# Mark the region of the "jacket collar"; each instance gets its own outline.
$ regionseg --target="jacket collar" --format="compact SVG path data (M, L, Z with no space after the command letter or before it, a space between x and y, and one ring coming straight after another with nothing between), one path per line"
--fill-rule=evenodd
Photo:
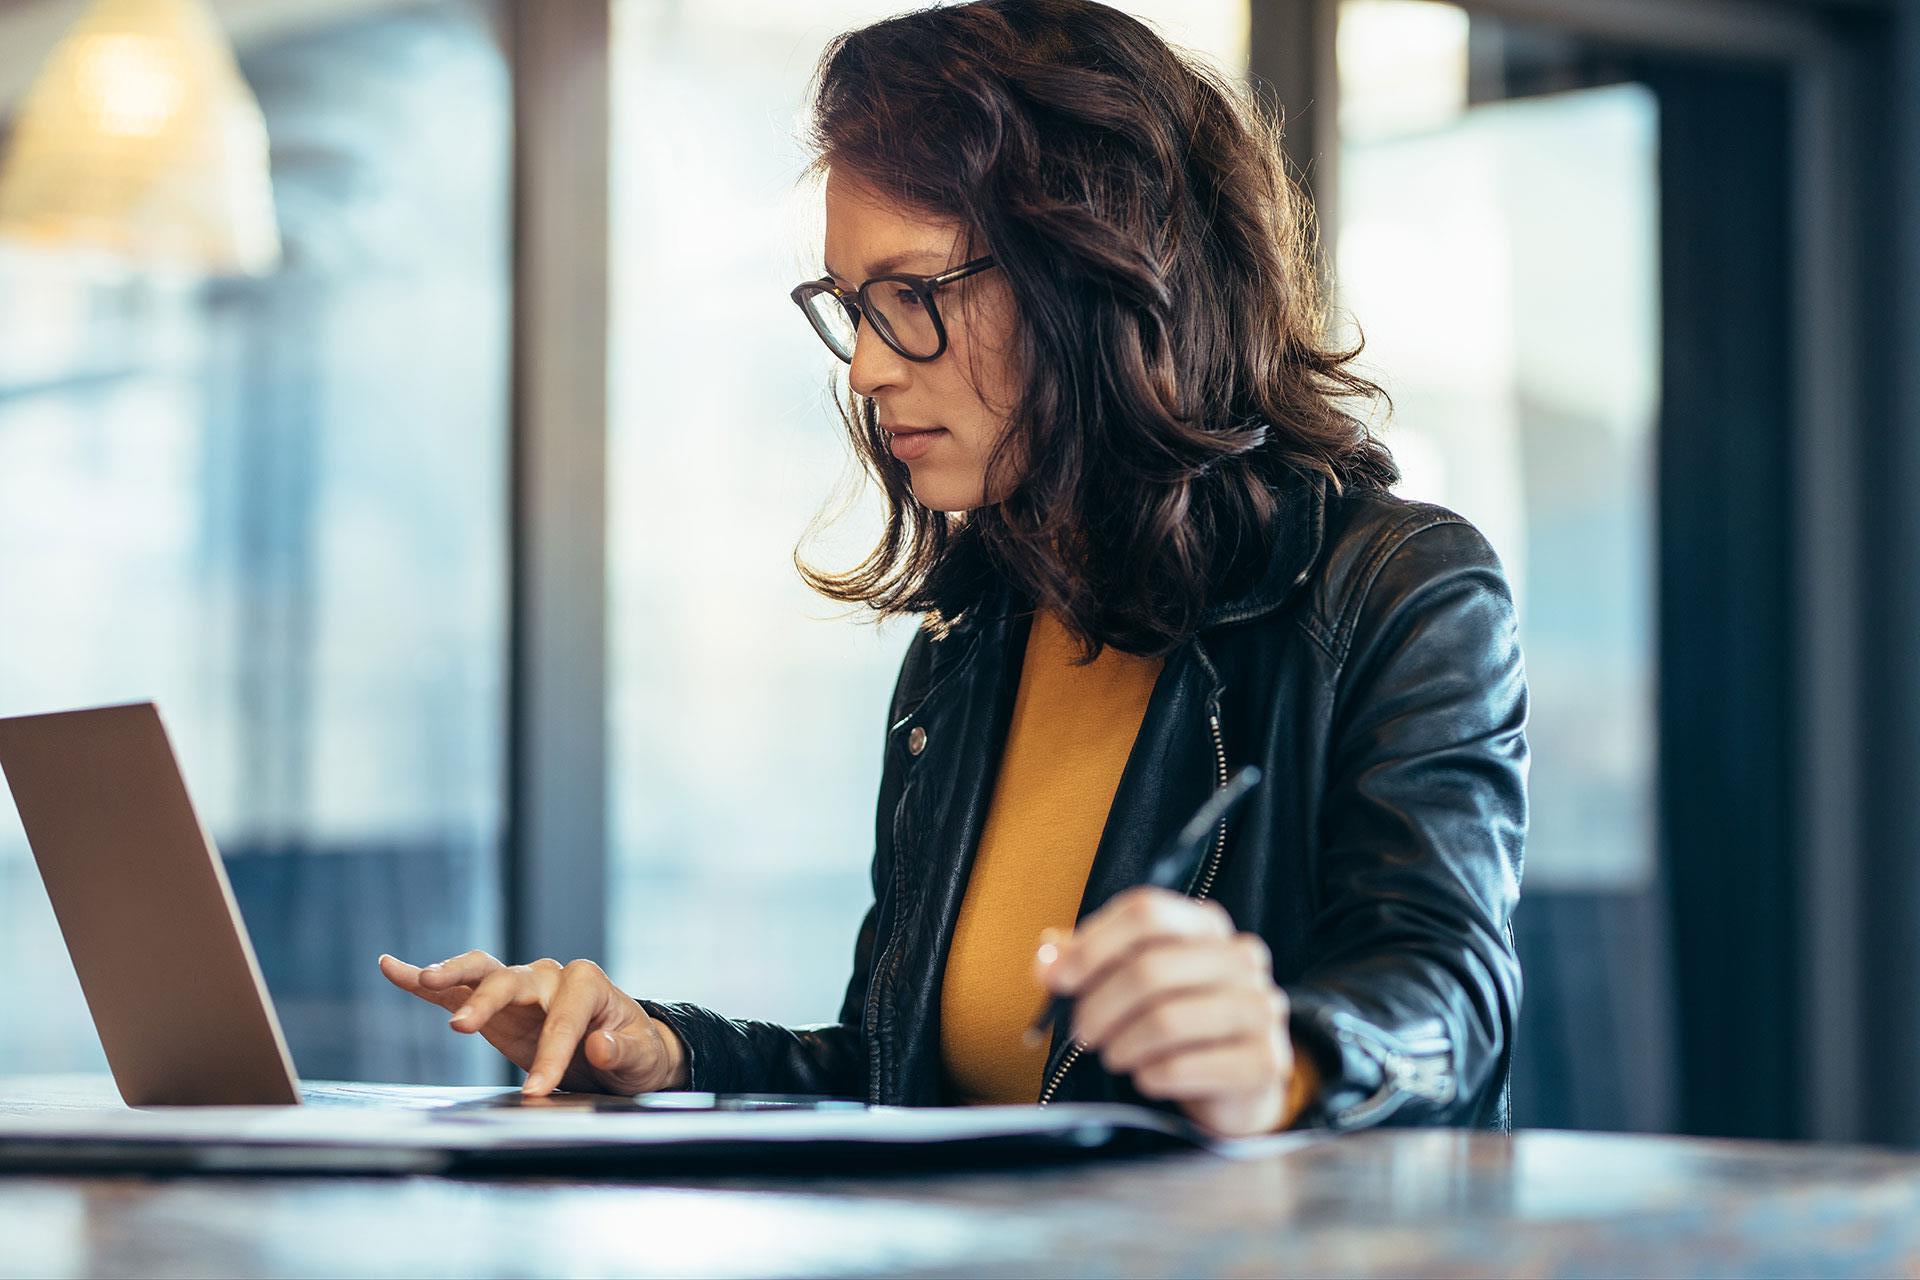
M1214 602L1203 611L1199 626L1203 628L1248 620L1278 608L1307 577L1319 557L1325 531L1326 477L1318 472L1303 472L1288 465L1273 487L1278 510L1270 536L1270 552L1263 573L1235 596Z

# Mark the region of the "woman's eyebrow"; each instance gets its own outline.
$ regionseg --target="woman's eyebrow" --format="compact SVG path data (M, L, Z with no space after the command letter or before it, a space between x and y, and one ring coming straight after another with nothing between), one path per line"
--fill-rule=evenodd
M943 261L949 255L942 251L927 249L917 249L898 252L887 256L870 265L866 279L894 272L904 265L919 260L939 259ZM840 281L851 282L850 278L842 275L823 263L825 273L830 277Z

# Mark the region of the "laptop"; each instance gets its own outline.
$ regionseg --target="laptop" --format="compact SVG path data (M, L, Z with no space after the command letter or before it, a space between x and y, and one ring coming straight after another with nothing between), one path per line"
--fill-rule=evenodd
M128 1105L292 1105L304 1102L427 1105L473 1100L475 1089L450 1089L435 1097L410 1086L340 1085L302 1088L220 857L194 809L158 709L142 703L0 720L0 760L119 1092Z
M634 1098L574 1091L525 1101L513 1087L437 1087L359 1083L301 1084L221 859L195 810L156 704L145 702L0 720L0 760L121 1097L130 1106L396 1105L411 1108L457 1106L686 1110L842 1109L860 1104L788 1095L677 1091Z

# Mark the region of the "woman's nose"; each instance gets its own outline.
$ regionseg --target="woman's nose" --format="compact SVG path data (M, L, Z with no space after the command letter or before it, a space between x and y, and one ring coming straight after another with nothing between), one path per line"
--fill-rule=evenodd
M871 398L881 389L900 387L906 379L908 362L890 347L873 330L871 325L861 324L856 330L853 357L849 366L849 386L858 394Z

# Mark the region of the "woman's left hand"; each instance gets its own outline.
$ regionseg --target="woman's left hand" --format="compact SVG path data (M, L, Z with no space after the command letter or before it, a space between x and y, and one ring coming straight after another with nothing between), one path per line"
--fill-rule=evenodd
M1099 1055L1107 1071L1131 1074L1134 1087L1145 1096L1174 1100L1191 1120L1223 1137L1271 1133L1290 1120L1290 1086L1296 1065L1288 1028L1289 1000L1273 980L1270 950L1257 934L1236 931L1228 912L1218 904L1149 885L1123 891L1079 923L1070 935L1049 928L1036 955L1035 974L1048 991L1073 995L1071 1036Z

